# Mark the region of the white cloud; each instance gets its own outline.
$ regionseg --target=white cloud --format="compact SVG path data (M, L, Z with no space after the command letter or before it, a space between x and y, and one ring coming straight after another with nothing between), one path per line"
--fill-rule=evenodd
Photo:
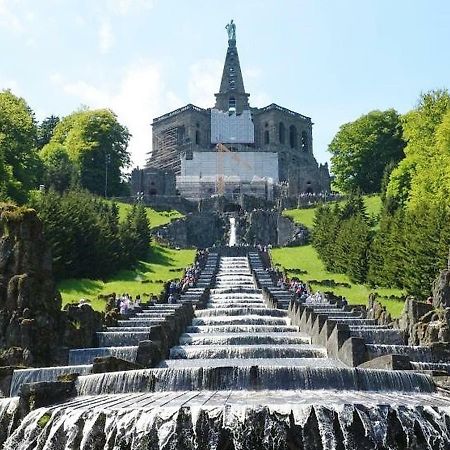
M112 47L114 43L114 37L110 21L101 21L100 27L98 32L99 44L99 48L102 53L107 53Z
M209 59L207 60L202 60L191 65L189 69L189 76L188 87L189 101L194 104L201 107L211 107L214 103L214 94L219 91L223 65L222 61Z
M0 27L2 27L18 33L24 32L25 27L23 21L19 17L19 15L13 10L18 4L17 0L0 0Z
M132 155L133 163L142 166L145 162L147 153L151 150L152 133L150 124L153 118L163 114L182 105L182 103L173 92L166 91L162 75L162 70L160 66L148 61L142 61L128 68L118 86L107 87L94 85L82 80L74 81L66 81L57 73L50 76L51 81L65 93L78 99L81 104L85 104L92 108L111 108L117 115L120 122L127 126L132 136L129 148Z

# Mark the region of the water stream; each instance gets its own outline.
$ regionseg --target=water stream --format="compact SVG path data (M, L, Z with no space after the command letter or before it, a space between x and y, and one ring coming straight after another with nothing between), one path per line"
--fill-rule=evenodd
M264 302L261 291L255 286L247 257L222 257L208 303L204 309L197 308L192 323L158 368L109 373L81 375L76 383L77 397L62 404L32 411L7 441L4 450L44 450L68 448L86 449L232 449L236 450L297 448L302 449L450 449L450 397L437 393L430 376L412 371L396 371L350 368L328 356L325 348L311 344L310 337L291 324L286 311L269 308ZM163 318L154 310L125 321L98 336L102 348L88 349L84 356L71 351L72 362L87 361L97 352L122 352L124 359L133 357L138 341L149 334L148 326ZM376 322L328 304L313 304L314 309L348 325L352 335L369 339L368 351L377 356L393 350L406 353L406 345L385 345L385 340L403 343L395 329L377 327ZM258 255L252 254L252 265L260 268ZM230 245L235 245L231 238L234 221L230 220ZM418 355L429 357L426 351L413 350ZM0 423L4 407L0 400Z

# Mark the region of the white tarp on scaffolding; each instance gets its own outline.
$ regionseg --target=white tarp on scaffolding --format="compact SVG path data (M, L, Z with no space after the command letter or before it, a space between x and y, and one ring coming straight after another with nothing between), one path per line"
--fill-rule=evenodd
M245 144L250 143L254 143L254 125L252 119L250 110L244 110L241 114L237 115L234 113L223 112L216 109L211 109L211 143L240 143Z
M273 152L194 152L192 159L181 158L181 171L180 175L186 177L215 177L219 176L230 177L235 177L242 182L250 182L256 178L270 180L271 183L278 183L278 154Z

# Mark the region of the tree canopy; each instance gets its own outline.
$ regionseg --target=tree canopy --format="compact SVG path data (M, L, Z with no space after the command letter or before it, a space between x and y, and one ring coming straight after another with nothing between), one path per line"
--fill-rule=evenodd
M118 196L122 194L124 189L124 184L121 178L121 171L130 165L130 156L127 148L130 137L128 129L119 123L115 114L106 108L97 110L81 110L64 117L54 128L52 136L49 143L43 147L41 154L47 168L46 174L49 183L56 188L67 181L70 171L73 183L96 194ZM62 175L51 171L48 162L50 158L56 158L60 162L67 159L72 166ZM62 177L65 181L61 182Z
M28 190L36 186L40 171L40 163L37 152L37 129L33 113L23 98L15 96L10 90L0 91L0 194L3 199L11 199L23 203L26 199Z
M387 188L387 200L396 207L407 206L414 209L423 201L438 203L443 202L448 202L448 195L450 191L450 94L445 90L438 90L422 94L416 108L405 115L402 119L405 137L408 143L405 149L405 157L391 174Z
M402 137L402 128L399 115L393 108L385 111L376 110L364 115L352 122L342 125L330 144L329 149L332 155L331 162L331 169L335 177L334 182L335 187L346 193L354 192L358 190L364 193L371 193L380 192L383 175L387 165L400 161L404 156L403 150L405 143Z

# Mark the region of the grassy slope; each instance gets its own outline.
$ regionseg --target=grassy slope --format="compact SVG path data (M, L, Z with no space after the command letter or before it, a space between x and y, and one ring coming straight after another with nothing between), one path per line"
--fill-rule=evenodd
M339 295L345 296L352 304L366 304L368 296L371 292L376 292L381 296L379 300L385 305L394 317L399 316L403 308L403 301L395 300L384 298L392 295L398 296L402 296L402 291L397 289L380 288L375 290L365 285L351 283L349 279L345 274L327 272L324 266L313 246L309 246L274 249L272 253L273 262L287 269L300 269L308 272L300 275L291 272L290 274L298 277L304 280L333 280L339 283L348 283L352 287L327 287L323 285L311 283L314 289L323 291L330 290ZM283 212L284 215L290 217L297 223L303 224L309 228L313 227L314 216L316 208L311 208L307 209L299 209L287 210ZM379 196L366 196L364 199L368 215L377 216L380 212L382 204Z
M377 292L380 296L379 301L387 307L391 314L396 318L400 315L403 308L403 301L384 298L393 295L398 296L402 296L402 291L397 289L390 289L384 288L372 289L365 285L351 283L347 275L328 272L325 268L323 263L319 258L316 251L310 244L306 246L298 247L278 248L272 250L272 258L274 263L286 269L291 276L296 276L301 279L306 281L315 280L319 281L326 280L333 280L339 283L349 283L352 287L344 287L338 286L328 287L321 284L312 283L313 290L328 291L329 290L339 295L345 296L351 304L366 304L368 297L371 292ZM300 269L308 273L303 274L289 272L289 269Z
M291 217L296 223L300 223L304 225L309 228L312 228L313 226L314 219L316 208L309 208L305 209L297 209L285 210L283 213L284 216ZM380 212L382 204L379 196L365 196L364 200L367 211L369 215L377 216Z
M184 268L193 262L195 255L195 250L177 250L163 247L152 242L148 259L144 261L140 261L135 269L120 271L106 280L80 279L66 279L57 284L63 299L63 305L80 300L80 298L89 298L94 309L102 311L106 302L97 298L99 294L104 295L114 293L128 293L134 297L138 294L156 294L161 291L163 283L167 280L180 277ZM152 228L167 224L173 220L184 216L176 210L168 211L157 211L147 207L147 214ZM119 210L119 220L124 220L128 211L133 206L123 203L117 203ZM142 283L142 280L149 280L149 283Z
M152 244L149 258L145 261L140 261L135 269L131 270L123 270L119 272L105 281L88 279L69 279L61 281L57 286L60 291L63 298L63 305L72 302L77 301L81 298L87 298L91 300L93 307L97 310L103 310L106 302L97 298L99 294L106 295L114 292L119 294L124 293L128 293L133 296L147 294L158 294L161 290L164 282L171 279L180 277L184 268L193 262L195 255L195 250L179 250L163 247L157 244ZM142 283L143 280L150 280L146 283Z
M183 214L175 210L167 211L157 211L151 208L146 207L147 212L147 216L150 222L150 227L153 228L166 224L176 219L183 217ZM132 205L124 203L117 203L119 210L119 220L121 221L125 219L127 213L132 207Z

